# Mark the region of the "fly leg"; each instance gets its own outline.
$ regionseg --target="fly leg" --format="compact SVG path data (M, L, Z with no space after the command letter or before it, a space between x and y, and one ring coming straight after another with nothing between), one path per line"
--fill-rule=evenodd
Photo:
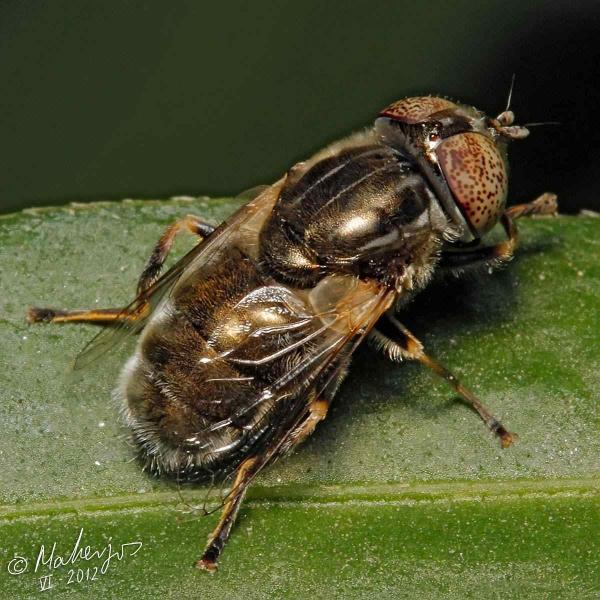
M221 516L217 525L209 537L208 542L203 554L196 564L198 568L213 572L217 571L217 561L229 537L238 512L249 485L257 473L267 464L289 451L312 434L317 424L326 417L330 401L316 397L308 405L308 413L301 422L284 436L281 444L274 443L271 448L267 448L263 455L248 458L241 463L237 470L234 483L223 508Z
M27 320L31 323L82 323L106 326L114 326L120 323L134 321L146 315L144 311L129 312L122 308L116 308L68 311L48 308L29 307L27 314ZM140 277L137 287L138 294L145 292L158 278L162 267L171 249L174 239L179 232L187 230L205 239L215 228L193 215L188 215L167 228L155 246Z
M513 219L517 219L524 216L541 215L556 215L558 208L557 197L555 193L547 192L542 194L532 201L528 203L521 204L510 207L504 213Z
M277 451L276 457L286 454L312 434L319 422L325 419L329 409L330 401L321 397L317 397L308 404L308 415L290 432L289 436Z
M387 313L370 335L370 340L392 360L397 361L404 359L416 360L430 369L439 376L445 379L466 404L470 405L479 415L492 433L499 437L503 448L510 446L517 436L506 429L502 424L480 400L458 380L456 376L445 367L425 353L422 343L403 325L391 314Z
M128 312L121 308L98 309L86 310L75 310L71 311L48 308L30 307L28 309L26 318L29 323L68 323L70 322L92 324L108 327L124 322L129 322L137 320L142 315Z
M309 413L307 417L292 433L290 437L289 447L290 449L303 441L313 433L318 423L325 419L329 408L329 402L324 399L317 398L310 403L309 408Z
M246 458L237 469L234 483L222 510L221 516L215 528L209 537L207 545L201 557L196 563L197 568L214 573L217 569L217 561L229 537L240 507L254 474L262 467L265 461L263 456Z
M455 250L443 250L440 260L439 267L442 273L450 271L459 274L477 267L492 267L501 265L511 259L518 244L518 231L514 220L526 216L556 214L557 208L556 194L544 193L531 202L514 206L506 210L501 217L501 223L505 231L507 239L493 245Z
M216 228L193 215L187 215L187 216L175 222L166 229L156 244L150 257L140 277L137 288L138 294L147 290L158 278L165 261L172 247L175 238L180 232L187 231L198 236L203 240L213 232Z

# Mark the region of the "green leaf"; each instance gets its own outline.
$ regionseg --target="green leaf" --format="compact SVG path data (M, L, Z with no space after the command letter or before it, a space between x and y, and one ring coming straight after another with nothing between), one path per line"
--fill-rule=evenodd
M53 596L112 598L501 598L597 598L600 593L600 483L598 298L600 219L567 217L519 222L523 242L514 261L504 270L478 278L431 285L400 317L435 356L450 368L521 438L515 446L503 451L475 415L455 399L450 389L417 364L393 364L361 347L330 414L309 441L292 456L263 473L251 491L215 577L192 568L217 517L190 513L189 505L202 506L207 488L177 486L148 478L135 461L110 393L127 350L75 380L67 374L69 363L97 329L79 326L28 326L24 319L27 304L75 308L119 306L131 300L135 283L152 246L167 224L190 212L218 223L240 203L231 200L179 199L161 202L129 201L33 210L0 218L0 390L0 598L38 598L43 576L52 573ZM45 557L68 557L82 528L81 548L121 550L121 544L141 541L142 547L132 556L134 545L109 561L105 574L98 570L109 554L51 568L34 564L43 544ZM192 245L192 239L176 244L179 255Z

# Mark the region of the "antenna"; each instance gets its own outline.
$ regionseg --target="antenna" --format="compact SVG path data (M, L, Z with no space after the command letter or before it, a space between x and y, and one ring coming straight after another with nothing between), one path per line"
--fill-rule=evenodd
M513 73L512 75L510 87L507 102L507 104L504 112L505 112L509 111L511 103L514 86L516 75L516 73Z
M533 127L537 126L554 125L558 126L562 124L560 122L552 121L549 121L545 122L540 122L528 123L522 126L525 127Z

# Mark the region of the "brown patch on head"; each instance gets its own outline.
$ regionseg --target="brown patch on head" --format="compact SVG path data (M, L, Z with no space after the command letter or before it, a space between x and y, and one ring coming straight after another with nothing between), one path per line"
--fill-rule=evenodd
M478 133L468 132L453 136L444 140L436 150L438 160L449 187L467 220L478 233L482 234L491 229L498 219L505 206L508 186L508 181L505 163L492 140Z
M457 108L456 104L446 99L430 96L408 98L395 102L382 110L379 116L387 117L404 122L404 123L413 124L425 121L431 115L442 110Z

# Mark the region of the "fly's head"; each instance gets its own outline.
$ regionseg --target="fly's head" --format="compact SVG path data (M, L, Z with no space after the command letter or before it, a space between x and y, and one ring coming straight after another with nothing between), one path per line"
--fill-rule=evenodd
M417 164L426 176L445 212L459 232L461 242L471 242L479 239L497 223L505 207L508 188L508 168L506 148L508 141L527 137L529 132L525 127L514 125L514 113L507 109L495 118L490 118L476 108L456 103L440 97L424 96L403 99L385 108L375 122L375 129L384 143L397 149Z

